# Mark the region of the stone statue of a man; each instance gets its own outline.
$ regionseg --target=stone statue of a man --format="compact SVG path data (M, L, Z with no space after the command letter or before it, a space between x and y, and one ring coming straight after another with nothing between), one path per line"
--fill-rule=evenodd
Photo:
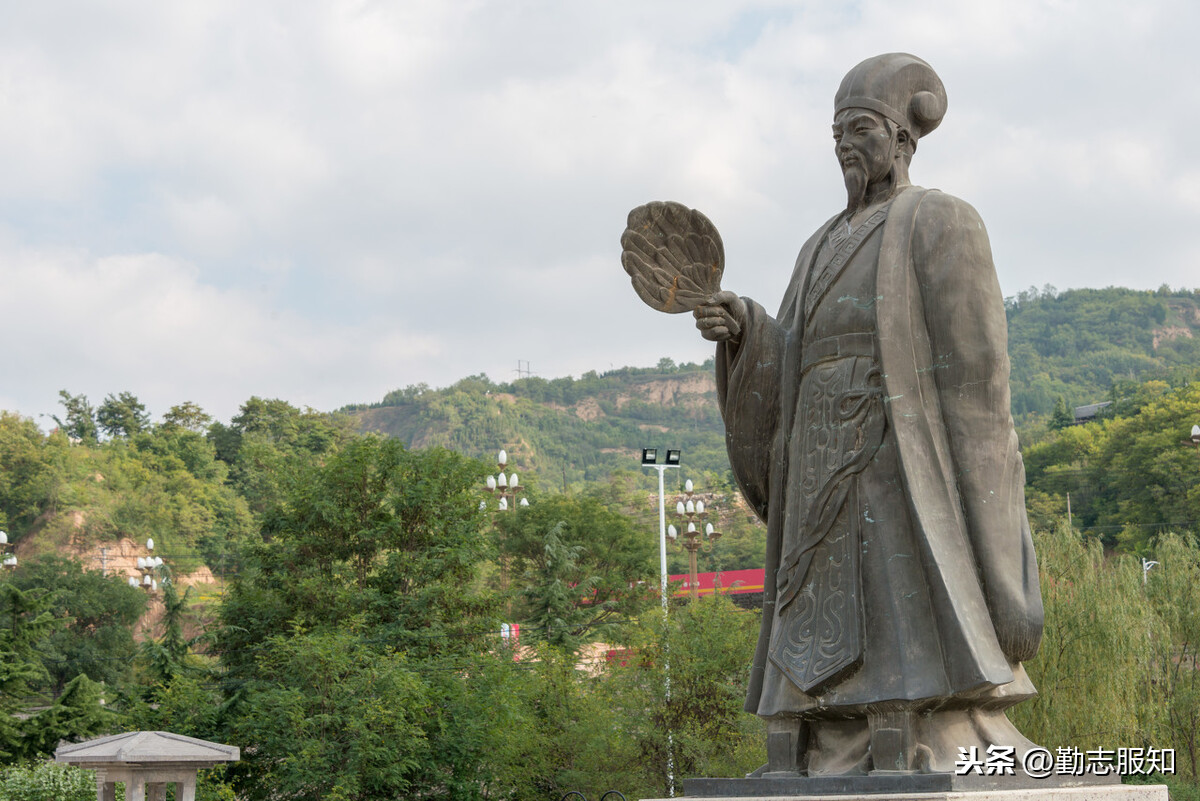
M963 747L1013 746L1018 756L1031 746L1008 721L1004 709L1036 693L1021 664L1036 654L1044 622L1037 570L1024 503L1024 470L1011 417L1005 312L984 226L973 207L950 195L909 185L909 165L919 140L939 125L948 103L942 82L927 63L909 54L887 54L863 61L846 75L836 95L833 137L848 196L847 206L818 229L802 247L778 314L773 317L754 301L721 290L693 309L699 331L717 344L717 379L732 468L746 497L768 526L764 616L746 708L768 720L768 771L823 775L885 771L952 771Z

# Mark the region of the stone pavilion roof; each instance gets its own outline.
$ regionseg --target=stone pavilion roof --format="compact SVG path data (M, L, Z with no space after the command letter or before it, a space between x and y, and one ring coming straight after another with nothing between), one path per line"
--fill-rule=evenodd
M161 764L207 766L240 760L239 747L222 744L162 731L137 731L103 737L75 744L63 744L55 751L55 762L84 766L97 766L131 764Z

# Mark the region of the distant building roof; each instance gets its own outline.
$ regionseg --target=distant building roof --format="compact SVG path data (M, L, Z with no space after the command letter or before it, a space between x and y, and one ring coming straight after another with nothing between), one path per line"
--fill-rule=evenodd
M76 744L63 744L56 749L54 761L84 766L159 763L203 767L240 760L239 747L222 744L162 731L137 731L103 737Z
M1077 425L1093 421L1098 417L1099 411L1113 404L1111 401L1107 401L1076 407L1074 409L1074 421Z

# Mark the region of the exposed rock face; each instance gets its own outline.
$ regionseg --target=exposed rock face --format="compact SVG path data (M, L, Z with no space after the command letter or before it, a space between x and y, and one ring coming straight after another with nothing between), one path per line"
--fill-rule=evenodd
M1154 331L1152 343L1154 349L1158 349L1160 342L1170 341L1179 338L1192 338L1193 336L1191 329L1185 326L1167 326Z
M586 421L591 421L603 416L603 412L597 400L589 397L582 400L577 403L574 408L575 415L580 419Z
M713 397L716 391L715 376L707 373L695 373L676 379L665 379L646 382L637 386L637 395L623 395L618 397L616 401L618 409L635 399L648 403L664 405L678 405L691 406L716 401Z

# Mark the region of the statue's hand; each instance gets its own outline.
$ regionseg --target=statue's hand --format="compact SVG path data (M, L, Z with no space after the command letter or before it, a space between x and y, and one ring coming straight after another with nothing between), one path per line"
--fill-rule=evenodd
M693 311L697 327L704 338L712 341L738 343L747 318L747 309L745 301L735 293L728 291L719 291L711 296L705 304L699 306Z

